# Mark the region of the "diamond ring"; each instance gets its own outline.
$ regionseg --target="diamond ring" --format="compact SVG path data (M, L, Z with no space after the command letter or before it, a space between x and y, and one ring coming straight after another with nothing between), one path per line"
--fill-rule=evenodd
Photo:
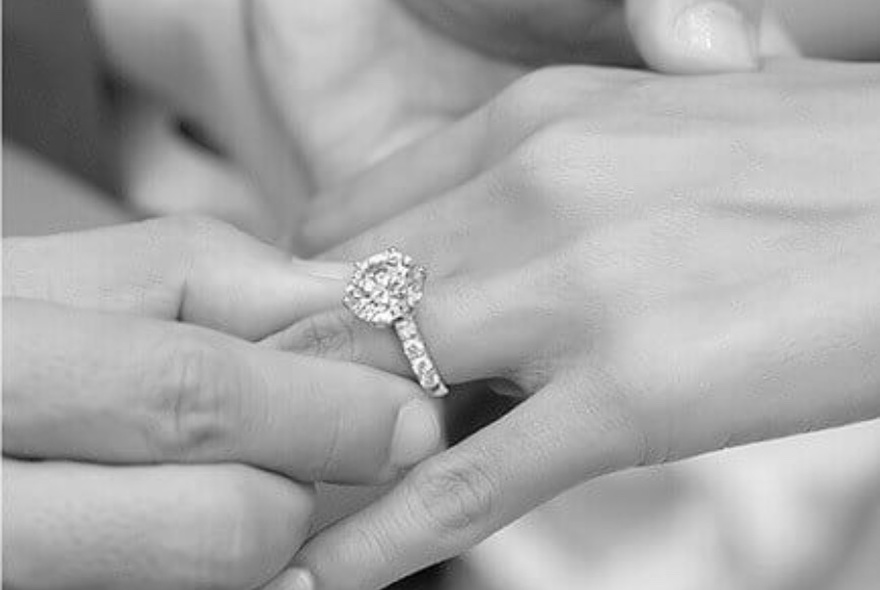
M443 397L448 391L431 359L414 317L415 308L423 296L426 273L425 268L414 264L412 259L394 248L388 249L355 264L354 274L346 288L343 303L357 318L377 327L393 327L403 347L403 351L422 388L432 397Z

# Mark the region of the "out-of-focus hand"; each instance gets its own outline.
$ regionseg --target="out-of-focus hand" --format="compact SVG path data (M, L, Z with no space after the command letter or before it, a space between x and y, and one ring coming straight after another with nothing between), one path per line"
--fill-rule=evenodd
M610 1L547 0L325 0L319 3L258 0L246 5L252 11L253 37L264 77L288 130L297 140L318 188L327 188L482 105L505 86L540 63L584 62L626 65L647 64L668 73L695 73L754 70L758 65L758 31L762 13L760 0L619 0Z
M248 3L237 0L155 0L148 2L108 0L90 0L95 30L104 48L107 68L117 83L113 121L119 128L122 194L136 210L153 215L197 213L222 219L263 238L291 248L287 240L295 237L310 190L294 145L265 94L265 88L251 60L249 33L243 8Z
M333 193L314 239L331 243L389 215L400 214L331 253L352 260L395 244L434 272L419 312L424 333L442 374L451 383L495 379L496 389L527 397L514 411L452 448L420 464L382 500L315 536L297 559L316 576L317 588L372 589L464 550L539 503L574 484L609 471L674 460L736 445L880 416L880 184L879 67L781 60L767 65L767 73L686 79L575 66L543 70L517 83L479 112L392 159ZM407 365L392 335L359 323L343 311L320 314L297 324L278 338L287 347L406 373ZM437 153L451 156L438 166Z
M436 412L411 381L366 367L287 353L256 343L299 318L337 304L345 271L336 264L295 262L282 253L218 222L168 219L83 233L4 240L3 273L4 584L23 589L120 587L149 589L208 588L252 589L273 578L289 561L309 531L313 496L310 481L375 482L387 480L433 451L441 443Z

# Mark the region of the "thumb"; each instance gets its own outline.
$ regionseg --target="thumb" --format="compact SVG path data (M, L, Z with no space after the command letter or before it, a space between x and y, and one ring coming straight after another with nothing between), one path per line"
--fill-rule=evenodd
M657 71L680 74L693 74L721 72L750 71L758 68L760 64L759 42L763 0L626 0L627 23L634 41L646 63Z

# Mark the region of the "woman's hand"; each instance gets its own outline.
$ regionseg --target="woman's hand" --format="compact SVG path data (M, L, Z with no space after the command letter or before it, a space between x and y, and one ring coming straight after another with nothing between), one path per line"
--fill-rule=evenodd
M370 482L386 481L439 446L440 431L435 411L411 381L361 366L285 353L257 342L302 317L337 304L346 269L333 264L296 262L274 249L216 222L168 219L81 233L4 241L3 411L4 449L4 582L18 588L253 588L268 581L287 564L308 533L313 499L309 481Z
M401 0L325 0L318 5L284 0L258 0L248 5L252 13L256 54L274 104L300 148L317 187L323 190L361 171L399 149L438 130L490 100L502 88L541 63L646 64L659 71L679 74L754 70L759 66L759 37L763 0Z
M493 379L497 388L529 398L503 418L444 453L422 463L382 500L319 534L306 545L297 562L315 573L318 588L375 589L419 568L461 552L541 502L572 485L605 472L674 460L731 446L880 416L880 94L880 67L779 61L766 74L674 79L635 72L572 67L546 70L520 81L481 111L332 193L317 213L313 241L327 245L393 213L398 216L335 250L334 255L354 259L395 244L434 271L419 316L442 375L451 383ZM407 366L391 334L362 325L343 311L318 314L279 336L282 345L406 373Z

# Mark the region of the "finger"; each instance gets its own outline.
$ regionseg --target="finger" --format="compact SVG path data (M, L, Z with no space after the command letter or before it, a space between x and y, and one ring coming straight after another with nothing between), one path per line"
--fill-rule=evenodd
M718 73L756 70L760 64L759 42L760 38L761 0L627 0L626 7L629 30L644 60L655 70L668 73L685 74Z
M84 232L35 238L4 239L3 295L49 301L75 307L130 313L200 324L250 339L262 338L305 315L335 304L348 269L339 265L293 261L286 254L220 222L198 218L168 218Z
M489 378L531 379L546 359L535 351L557 349L564 335L568 333L566 316L570 305L540 271L528 268L479 280L472 277L429 283L416 315L423 336L440 374L448 382L454 384ZM307 318L271 338L272 344L282 349L320 357L363 364L407 376L412 374L401 344L392 330L378 329L359 320L347 310L341 309Z
M312 252L321 252L351 237L422 202L431 196L437 196L475 177L485 165L485 125L478 121L479 116L469 118L433 135L409 149L405 149L315 198L309 212L309 220L303 229L305 240Z
M119 143L125 198L139 211L152 216L201 213L230 223L250 234L270 241L283 234L279 219L270 208L253 180L232 162L184 137L172 118L144 101L130 99L120 113L122 132Z
M28 463L3 458L4 528L3 585L24 590L115 588L154 590L252 588L271 579L291 558L308 533L314 499L311 488L268 473L241 466L186 466L116 467L48 462Z
M4 342L4 452L19 457L85 460L110 463L197 462L243 462L282 472L302 481L370 482L386 480L439 448L441 436L437 412L412 382L365 367L288 354L182 324L165 324L142 318L66 310L50 304L12 300L5 305Z
M598 375L591 381L553 385L520 405L507 415L446 452L419 465L387 495L374 504L322 532L308 542L296 559L296 566L309 571L316 581L315 587L348 590L375 590L433 563L458 555L528 510L584 479L639 462L638 438L625 418L612 411L613 389Z
M349 181L318 195L315 199L304 233L311 249L320 252L419 205L462 191L467 185L477 189L468 192L465 205L473 206L473 200L486 193L497 196L516 193L500 172L516 180L524 177L535 170L535 164L551 163L553 155L533 148L554 132L554 123L570 123L574 117L589 117L599 107L607 107L608 93L652 75L640 71L576 66L545 68L524 77L506 89L492 101L470 116L380 163ZM580 130L579 145L588 144L602 130L594 123ZM607 160L599 149L594 149L595 163ZM472 217L466 213L459 218L459 224ZM531 156L543 154L543 159L537 162ZM561 156L551 164L558 166Z
M513 75L505 71L486 71L482 64L422 30L399 5L363 3L346 0L325 0L318 11L305 4L273 0L243 3L253 32L254 57L287 131L294 136L316 186L324 188L361 171L408 144L432 133L469 110ZM477 90L469 80L472 75L481 77ZM425 93L427 87L437 88L439 92Z
M576 234L601 225L618 213L615 208L632 200L626 189L632 184L608 182L632 171L629 159L608 157L625 149L588 134L589 124L567 124L535 134L492 169L460 187L405 212L328 251L321 258L340 260L359 260L394 245L427 268L431 276L443 278L463 274L516 268L558 248ZM584 167L581 162L593 162L596 166Z
M291 229L301 217L308 190L306 178L286 130L279 125L273 110L269 108L251 61L244 13L248 4L232 0L159 0L131 5L113 0L92 0L91 5L96 32L100 37L109 65L126 84L153 100L170 113L193 123L235 164L252 177L266 203L276 215L279 229Z
M476 261L488 267L502 259L510 259L514 253L505 247L511 244L507 238L514 228L520 229L522 224L516 217L516 208L513 204L518 196L503 170L492 170L457 189L417 206L379 224L324 253L321 259L332 260L359 260L393 246L399 248L428 269L433 277L444 277L464 272ZM530 240L527 234L514 243L524 244Z

